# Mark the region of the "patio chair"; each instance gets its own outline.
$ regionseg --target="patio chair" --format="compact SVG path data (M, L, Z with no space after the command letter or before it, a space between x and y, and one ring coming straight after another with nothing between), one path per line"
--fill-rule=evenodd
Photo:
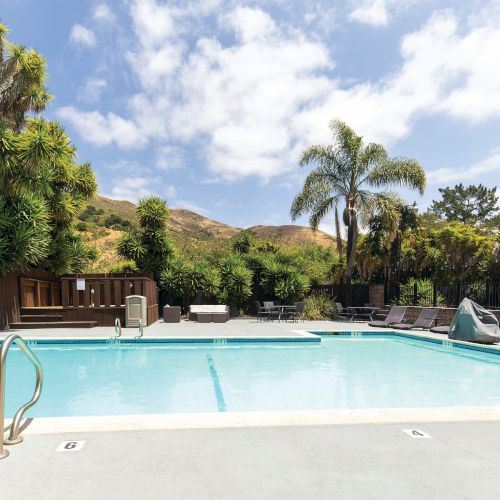
M266 308L261 306L260 302L255 300L255 304L257 312L257 319L259 322L262 318L266 318L269 320L270 315L270 311Z
M432 308L425 308L420 311L420 313L418 317L414 323L396 323L391 325L392 328L396 328L406 330L408 330L416 328L427 329L431 328L437 317L438 313L438 309Z
M386 318L381 321L374 321L369 323L368 322L369 326L387 328L391 326L396 323L401 323L404 316L407 308L403 306L392 306L388 313Z
M264 301L263 304L264 308L270 309L268 308L273 308L275 305L274 301Z
M336 302L337 312L340 319L346 319L350 320L352 315L348 313L347 309L344 308L342 304L343 303Z
M300 319L304 322L304 318L305 302L301 301L295 303L295 309L290 310L287 314L286 320L291 319L292 321L296 321Z

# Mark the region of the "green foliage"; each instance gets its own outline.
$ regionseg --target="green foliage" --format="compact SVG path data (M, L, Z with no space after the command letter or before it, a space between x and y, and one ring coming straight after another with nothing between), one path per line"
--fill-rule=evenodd
M136 273L140 271L134 261L123 261L125 262L120 262L110 267L107 271L107 272L112 273Z
M304 319L311 321L333 320L338 317L338 313L336 305L330 298L323 294L319 293L313 293L305 299Z
M130 222L115 214L111 214L104 219L104 226L107 228L111 228L116 230L125 231L130 230L132 226Z
M251 270L246 267L244 261L236 254L222 260L219 265L221 280L221 290L219 297L221 302L225 299L230 304L237 308L243 305L247 299L252 295L252 280L253 274Z
M151 196L139 201L136 210L140 225L139 229L132 229L125 233L119 241L117 247L118 253L126 259L133 260L141 271L153 274L157 281L161 281L163 272L167 269L169 259L173 256L174 250L165 225L168 215L168 209L165 201L156 196Z
M255 242L255 238L254 234L250 231L243 231L232 239L231 246L232 246L232 250L241 254L247 254Z
M443 199L437 201L434 200L429 210L439 218L449 221L461 222L472 225L485 224L495 216L499 210L497 205L498 197L496 194L496 187L488 188L480 184L476 185L465 186L461 183L452 188L448 187L439 189Z
M328 146L311 146L303 152L300 161L301 165L316 165L315 169L308 174L301 191L295 198L291 207L291 217L295 219L308 212L310 225L314 230L326 216L343 203L344 223L347 227L347 253L346 282L350 284L357 253L358 221L366 224L375 210L397 198L394 194L388 192L374 193L369 188L384 189L390 186L399 186L415 189L422 193L426 183L424 170L416 161L402 157L390 158L382 145L376 144L363 145L362 137L358 135L347 125L340 121L333 121L330 125L333 137L333 144ZM337 241L340 242L340 234L337 234Z
M433 281L429 279L416 279L412 278L400 287L400 299L397 303L400 305L412 306L411 305L426 307L431 303L433 295ZM436 295L436 306L445 306L446 304L445 298L438 292Z

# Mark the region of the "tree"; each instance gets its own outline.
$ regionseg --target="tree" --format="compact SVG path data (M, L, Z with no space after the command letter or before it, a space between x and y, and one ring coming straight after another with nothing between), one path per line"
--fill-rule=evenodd
M478 186L474 185L465 186L461 183L452 188L448 187L438 189L442 196L441 200L434 200L429 210L441 219L460 222L472 225L483 224L489 221L497 214L499 210L497 206L498 198L496 194L496 187L488 188L480 184Z
M166 202L157 196L151 196L139 201L136 210L140 228L130 230L123 235L119 241L117 247L118 253L126 259L133 260L141 271L153 274L156 280L160 281L163 272L168 268L169 259L175 253L165 225L169 212Z
M32 49L27 49L22 46L10 43L6 37L8 29L4 24L0 23L0 120L18 133L22 129L27 113L39 113L44 110L47 103L52 97L48 92L45 86L46 74L46 62L43 56ZM9 56L5 59L5 53Z
M343 220L347 228L347 261L345 279L347 286L347 302L352 303L352 291L351 286L353 269L356 257L359 223L367 223L375 208L396 196L390 192L371 192L368 188L378 189L393 186L402 186L417 190L422 194L426 183L424 170L416 160L400 157L390 158L382 145L371 143L365 146L362 137L358 135L346 124L340 121L332 121L330 125L334 141L332 145L324 146L319 145L311 146L303 152L300 161L301 165L316 165L315 169L308 174L301 192L295 197L291 209L291 215L293 220L306 213L310 214L309 224L315 230L325 216L340 205L344 203Z

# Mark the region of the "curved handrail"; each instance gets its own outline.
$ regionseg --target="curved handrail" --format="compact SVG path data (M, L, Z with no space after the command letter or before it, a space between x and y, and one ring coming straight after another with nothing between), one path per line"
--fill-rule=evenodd
M142 318L140 318L139 321L138 327L139 335L134 338L138 339L136 338L142 338L143 334L143 327Z
M0 428L2 431L0 435L0 458L5 458L9 452L3 449L3 444L15 444L22 441L22 437L19 433L19 425L24 413L38 401L42 390L43 382L43 369L41 363L26 343L22 337L16 334L12 334L3 340L2 346L0 352ZM3 437L5 431L4 426L5 398L6 362L8 351L14 341L27 357L34 366L36 371L36 384L32 399L18 409L12 421L8 438L4 440Z
M115 333L118 334L114 337L112 338L117 338L121 337L122 333L121 322L119 317L116 317L114 326L115 330Z

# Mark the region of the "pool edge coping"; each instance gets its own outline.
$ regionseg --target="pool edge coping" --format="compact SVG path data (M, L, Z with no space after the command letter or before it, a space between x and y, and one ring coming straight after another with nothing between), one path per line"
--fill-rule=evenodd
M74 417L34 417L24 430L22 435L39 435L69 433L170 430L257 427L349 425L442 422L487 421L500 421L500 405L491 407L452 407L430 408L394 408L342 410L280 411L250 412L154 414Z

